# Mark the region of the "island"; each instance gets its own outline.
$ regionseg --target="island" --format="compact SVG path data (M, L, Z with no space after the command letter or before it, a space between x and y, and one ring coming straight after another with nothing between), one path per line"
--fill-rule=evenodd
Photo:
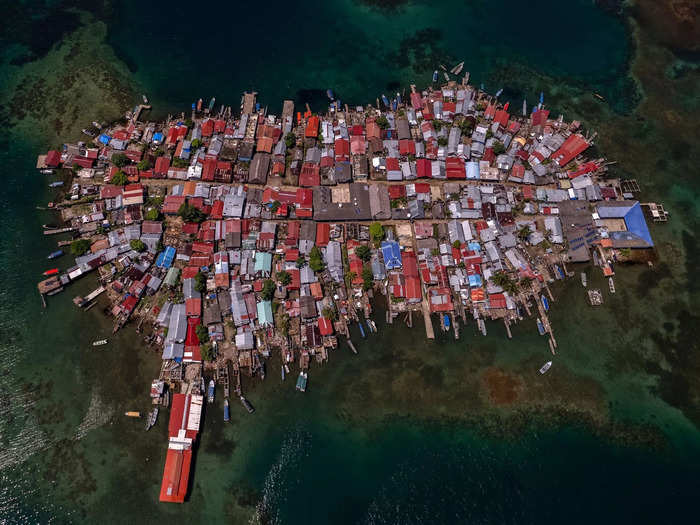
M45 225L45 235L72 234L47 258L61 261L64 251L76 260L67 269L49 268L38 287L43 301L95 270L99 284L90 294L73 298L77 307L89 309L106 297L115 332L131 322L145 346L162 354L161 370L151 385L147 430L156 423L159 409L169 407L168 443L159 500L184 503L203 411L222 385L226 422L230 417L229 396L236 396L244 410L255 411L243 392L242 377L265 379L267 360L276 353L281 361L280 377L293 374L290 389L306 392L312 363L324 363L335 350L357 352L351 336L367 338L379 329L372 318L377 299L383 301L386 323L423 321L426 338L435 338L437 329L460 336L460 330L470 323L486 336L489 321L503 322L508 338L515 323L533 318L546 350L556 357L557 344L548 314L557 301L549 285L574 275L575 264L592 261L608 281L608 290L586 289L592 307L615 291L613 276L619 262L654 263L654 246L646 219L667 220L662 205L636 201L637 182L612 177L607 160L594 152L594 133L549 112L542 95L529 112L526 100L518 110L468 83L468 76L438 84L437 70L432 85L421 91L414 87L370 105L347 107L328 90L329 108L321 115L286 99L278 116L259 104L256 93L244 93L239 110L197 100L188 112L156 122L147 121L148 99L111 124L94 122L83 131L87 138L40 155L36 165L60 194L48 207L60 214L60 224ZM547 361L538 372L546 373L554 361ZM580 273L581 285L587 288L586 273ZM93 342L95 346L109 344L107 338Z

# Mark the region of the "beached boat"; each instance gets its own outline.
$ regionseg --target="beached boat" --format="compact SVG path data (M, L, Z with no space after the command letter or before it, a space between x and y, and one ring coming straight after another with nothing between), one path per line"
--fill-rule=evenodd
M308 379L308 375L306 371L301 371L298 378L296 385L296 390L303 392L307 391L306 390L307 383Z
M240 399L240 400L242 404L246 409L249 413L253 413L255 410L251 403L242 395L241 394Z
M439 75L438 70L434 70L432 78L432 82L435 83L438 81L438 77Z
M581 283L583 287L586 287L587 285L587 277L585 272L581 272Z
M224 421L226 422L230 421L230 410L229 403L228 399L225 399L224 404Z
M538 331L540 335L544 335L545 333L545 329L543 324L541 320L541 318L537 318L537 325Z
M151 429L155 424L157 420L159 412L159 408L155 407L149 414L149 415L146 422L145 429L147 431Z
M54 268L44 271L43 274L45 276L49 276L58 274L59 272L58 268Z
M444 72L443 74L445 78L445 79L448 83L450 80L450 78L447 72Z
M366 338L366 335L363 326L361 322L358 322L358 326L360 330L361 334L363 338Z
M210 404L214 402L215 392L215 383L213 379L209 381L209 383L207 395L207 400Z
M382 101L385 107L389 107L390 105L388 98L383 94L381 95Z
M615 286L614 281L612 277L610 277L608 281L609 285L609 289L611 294L614 294L616 290L615 291Z
M57 181L49 184L49 187L53 188L63 186L64 182L62 181Z
M135 418L140 418L141 416L140 412L136 411L127 411L126 413L125 411L125 416Z
M461 62L450 70L450 73L457 75L460 74L464 66L464 61Z
M61 250L58 250L51 253L47 256L47 259L54 259L59 257L63 255L65 253Z
M541 301L545 311L548 311L549 309L549 304L547 298L543 295L541 295Z
M282 366L281 367L281 373L282 381L284 381L286 377L285 369L284 365Z
M108 340L107 339L103 339L101 340L97 340L92 343L92 346L101 346L107 344Z
M327 89L326 94L330 101L333 101L335 97L333 92L331 89Z
M550 369L552 365L552 361L547 361L539 370L540 374L544 374L545 373Z
M144 93L142 96L142 99L144 104L148 104L148 99Z

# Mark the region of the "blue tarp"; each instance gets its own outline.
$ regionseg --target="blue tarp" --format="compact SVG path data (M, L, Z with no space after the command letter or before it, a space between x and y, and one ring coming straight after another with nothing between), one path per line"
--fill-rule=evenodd
M169 268L172 266L175 256L176 251L174 247L168 246L164 251L159 254L156 260L156 266L163 268Z
M155 143L159 143L163 141L163 135L161 132L158 132L154 133L152 140Z
M473 274L468 276L469 283L470 287L477 287L481 286L482 283L481 276L477 274Z
M101 143L107 145L110 141L111 140L109 136L105 134L101 134L98 139Z
M478 252L481 250L480 244L477 242L469 242L468 245L468 250Z
M400 248L396 241L383 241L381 245L382 254L384 259L385 266L387 270L397 269L402 267L402 262Z

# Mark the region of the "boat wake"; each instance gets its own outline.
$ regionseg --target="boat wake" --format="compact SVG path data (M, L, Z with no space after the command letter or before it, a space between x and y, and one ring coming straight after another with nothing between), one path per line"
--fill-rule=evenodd
M296 474L301 467L302 460L309 455L309 451L311 440L311 434L298 428L289 433L283 441L278 455L275 462L271 467L265 479L261 499L258 503L250 521L250 525L273 524L279 524L283 522L280 513L280 505L287 499L289 482L298 481Z
M77 429L74 439L78 440L83 438L88 432L107 423L113 414L113 410L111 409L103 403L96 389L93 389L90 404L86 414Z

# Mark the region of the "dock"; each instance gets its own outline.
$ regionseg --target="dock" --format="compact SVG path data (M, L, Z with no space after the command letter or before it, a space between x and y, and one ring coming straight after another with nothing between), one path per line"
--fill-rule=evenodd
M66 228L46 229L43 232L44 235L53 235L71 232L76 231L76 229L71 227L64 227Z
M424 297L422 303L422 311L424 319L426 334L427 339L435 339L434 329L431 318L430 314L430 310L427 298Z

